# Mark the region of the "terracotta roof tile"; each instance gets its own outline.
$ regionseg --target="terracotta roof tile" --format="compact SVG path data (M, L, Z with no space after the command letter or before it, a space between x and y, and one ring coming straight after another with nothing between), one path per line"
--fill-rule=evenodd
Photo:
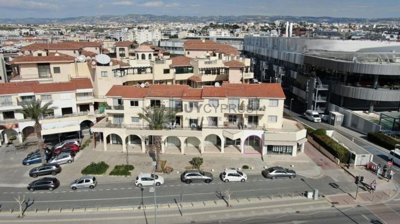
M129 47L133 45L134 43L135 42L127 41L119 41L115 43L115 46L118 47Z
M172 60L171 67L184 67L193 66L190 63L190 61L191 59L185 56L177 56L170 59Z
M154 51L149 45L141 44L143 45L139 45L135 50L135 52L152 52Z
M187 79L194 82L201 82L202 80L202 78L200 76L196 75L193 75Z
M152 85L147 88L142 88L134 86L113 86L105 96L111 97L134 98L149 98L153 97L168 98L197 99L212 97L217 97L221 98L230 97L247 97L270 98L275 98L282 99L286 97L280 84L274 83L264 83L262 84L227 84L220 87L206 87L197 89L184 85Z
M35 43L21 48L22 51L27 51L46 50L78 50L87 47L99 47L99 49L102 45L102 43L98 42L60 42L58 43L48 43L50 44Z
M122 61L121 60L113 59L112 60L113 65L128 66L130 66L130 64Z
M224 62L224 65L230 68L242 68L246 66L243 63L236 60L234 60L230 61Z
M73 79L69 82L50 83L28 82L24 82L6 83L0 84L0 95L16 94L21 93L29 93L31 92L36 93L40 93L61 92L74 91L78 89L91 89L93 88L92 84L90 80L86 78L80 79Z
M19 56L13 59L13 61L11 61L11 64L20 64L37 63L41 63L62 62L74 62L75 58L71 56L59 53L50 53L49 55L45 56L37 56L27 55Z

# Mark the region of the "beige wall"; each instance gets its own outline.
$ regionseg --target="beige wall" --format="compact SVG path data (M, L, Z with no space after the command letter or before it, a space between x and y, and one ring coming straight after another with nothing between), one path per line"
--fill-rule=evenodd
M19 64L20 71L20 75L22 79L35 79L39 78L38 70L37 65L38 64L21 64L20 66Z
M241 78L242 80L242 74L241 69L237 68L229 68L229 76L228 74L229 79L229 83L242 83Z

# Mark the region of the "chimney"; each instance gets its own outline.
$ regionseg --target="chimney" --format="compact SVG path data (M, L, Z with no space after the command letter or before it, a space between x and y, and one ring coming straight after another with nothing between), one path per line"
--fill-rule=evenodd
M286 22L286 32L285 33L286 37L289 37L289 22Z
M290 23L289 32L289 37L292 37L293 27L293 23Z

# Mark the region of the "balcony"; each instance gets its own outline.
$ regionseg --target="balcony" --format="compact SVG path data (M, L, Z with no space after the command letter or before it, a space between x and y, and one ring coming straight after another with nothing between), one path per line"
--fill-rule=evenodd
M243 79L250 79L254 78L254 73L250 72L252 73L246 72L248 73L243 73Z
M14 105L13 102L7 101L3 101L5 102L0 102L0 106L4 107L3 106L5 107L8 106L13 106Z
M115 105L113 106L107 106L106 109L106 111L104 112L109 113L124 113L124 106L122 105Z

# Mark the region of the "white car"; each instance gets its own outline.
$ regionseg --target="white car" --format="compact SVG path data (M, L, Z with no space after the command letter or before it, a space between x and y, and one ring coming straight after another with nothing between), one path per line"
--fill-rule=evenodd
M72 190L75 190L79 188L88 188L92 189L96 187L97 183L96 177L92 176L84 176L80 178L75 180L76 181L72 182L70 186Z
M247 175L244 173L236 169L232 168L227 168L229 169L225 169L225 171L220 174L221 180L225 182L236 181L245 182L247 179Z
M310 110L306 110L306 113L305 111L304 115L308 120L318 123L322 122L321 121L321 118L318 112L316 111Z
M140 173L138 177L137 175L135 182L135 185L139 187L146 186L151 186L155 184L157 186L161 186L159 185L164 184L164 178L160 176L155 174L145 173Z
M72 155L68 152L64 152L60 153L60 154L56 156L51 158L48 163L54 163L59 164L72 163L74 161L74 157L72 157Z

